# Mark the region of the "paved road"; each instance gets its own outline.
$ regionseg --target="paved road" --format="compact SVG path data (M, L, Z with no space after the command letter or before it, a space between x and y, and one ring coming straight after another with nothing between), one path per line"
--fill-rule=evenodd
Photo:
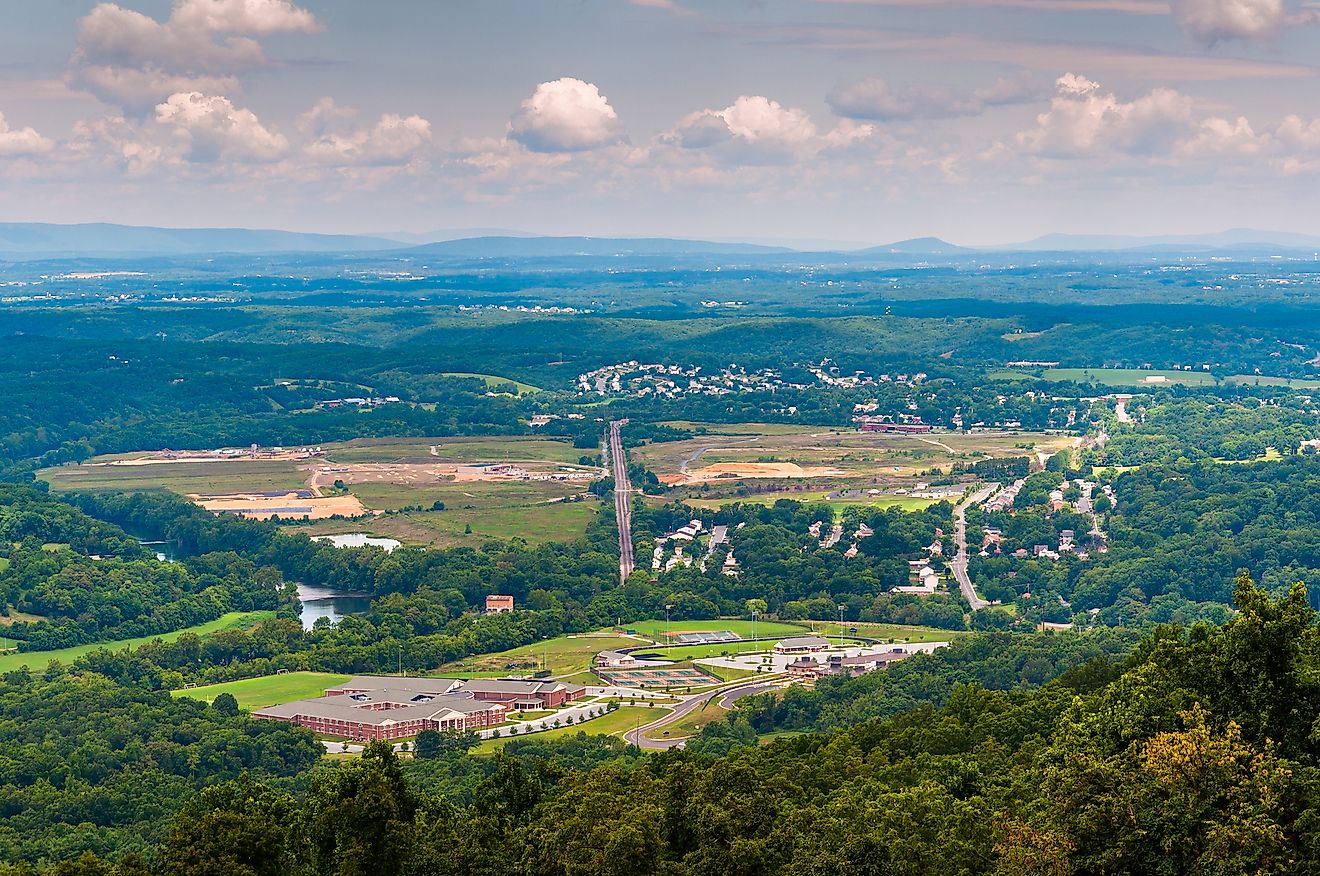
M763 678L740 683L715 691L692 695L667 714L656 720L624 733L624 740L641 748L657 750L682 746L687 740L683 738L649 739L645 734L649 731L659 729L675 723L692 711L702 707L712 700L718 700L721 707L728 708L740 697L762 692L776 686L776 682L783 682L781 677L773 681Z
M622 425L627 421L614 421L609 424L607 440L614 478L614 497L620 549L620 580L626 580L635 567L634 547L631 535L631 487L628 475L626 457L623 450L620 432Z
M988 607L990 603L977 595L968 572L968 552L966 538L966 523L965 514L966 508L984 501L996 490L999 484L989 484L958 504L955 509L955 539L957 547L957 553L950 566L965 598L974 611Z

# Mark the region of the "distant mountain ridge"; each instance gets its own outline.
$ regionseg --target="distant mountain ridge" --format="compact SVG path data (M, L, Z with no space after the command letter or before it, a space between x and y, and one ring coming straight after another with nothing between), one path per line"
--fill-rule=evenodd
M333 235L258 229L230 228L172 228L94 223L67 225L39 223L0 223L0 256L37 257L56 255L176 255L210 253L315 252L340 252L397 249L407 245L398 241L377 237L354 235Z
M741 243L731 243L665 238L528 237L477 237L426 244L406 250L409 254L478 258L519 257L561 257L584 256L596 257L674 255L748 255L786 253L794 252L790 248Z
M857 250L852 254L865 255L898 254L942 254L969 253L975 251L971 248L955 245L937 237L929 236L904 240L888 244Z
M1121 235L1048 234L1019 244L985 247L992 250L1041 251L1118 251L1143 249L1176 250L1200 249L1204 250L1274 248L1301 249L1320 249L1320 236L1299 233L1237 228L1215 233L1147 236Z
M980 253L1195 253L1212 252L1258 254L1289 250L1300 253L1320 252L1320 235L1239 228L1214 233L1140 236L1136 235L1050 233L1022 243L987 246L961 246L932 235L861 248L841 243L816 249L805 239L786 246L732 239L710 240L660 237L610 237L537 235L515 230L476 228L378 234L324 234L248 228L174 228L96 223L70 224L0 223L0 260L32 261L50 258L271 254L280 253L359 254L376 253L453 259L640 258L723 256L769 257L807 254L832 259L874 259L890 262L938 257L956 260Z

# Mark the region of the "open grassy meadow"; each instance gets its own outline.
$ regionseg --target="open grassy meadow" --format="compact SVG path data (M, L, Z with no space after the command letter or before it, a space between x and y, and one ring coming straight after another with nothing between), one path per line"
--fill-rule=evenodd
M57 660L66 665L79 657L101 648L117 651L134 648L158 639L170 642L187 632L202 636L228 629L251 627L261 621L274 617L274 611L256 611L252 612L229 612L212 621L168 633L122 640L74 646L55 650L30 652L11 652L0 654L0 673L16 670L25 665L32 669L42 669L52 660Z
M315 672L290 672L282 674L273 675L176 690L171 692L174 697L187 697L209 703L222 693L229 693L235 696L240 708L249 711L287 702L321 696L325 689L347 681L352 677L342 674Z
M481 379L485 382L488 388L493 390L502 385L511 384L516 388L518 395L523 395L541 392L541 388L519 381L494 375L466 372L444 372L442 376L460 377Z

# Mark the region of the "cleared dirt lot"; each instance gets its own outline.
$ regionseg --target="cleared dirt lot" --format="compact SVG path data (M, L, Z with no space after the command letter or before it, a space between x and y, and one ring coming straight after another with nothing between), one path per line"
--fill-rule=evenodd
M253 519L267 519L277 516L283 519L297 519L320 520L336 516L359 516L368 512L355 495L345 495L322 497L306 495L309 491L293 491L277 495L266 493L254 494L192 495L188 497L207 510L217 513L229 513Z

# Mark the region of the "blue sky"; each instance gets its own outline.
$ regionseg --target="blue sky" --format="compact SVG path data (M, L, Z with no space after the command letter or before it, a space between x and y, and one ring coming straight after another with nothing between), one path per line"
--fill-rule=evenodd
M473 0L122 0L0 0L0 220L254 226L349 232L501 227L556 234L645 235L874 242L931 234L966 243L1007 243L1052 231L1131 233L1195 232L1242 226L1320 233L1320 6L1293 0L713 0Z

